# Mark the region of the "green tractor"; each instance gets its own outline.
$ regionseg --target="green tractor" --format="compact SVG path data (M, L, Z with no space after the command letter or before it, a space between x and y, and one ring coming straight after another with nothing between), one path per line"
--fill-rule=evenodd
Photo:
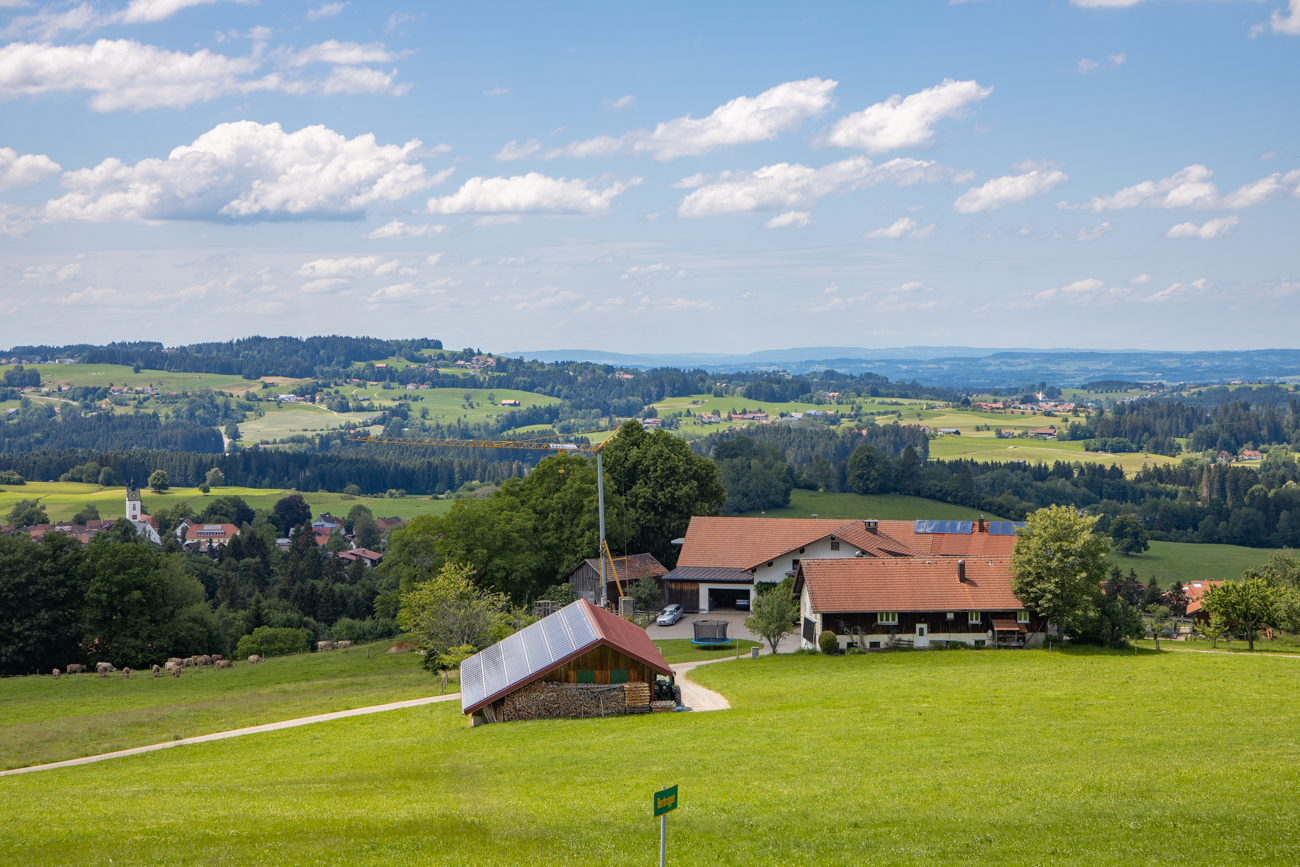
M672 701L681 706L681 688L675 684L675 675L664 676L660 674L655 678L653 700L658 701Z

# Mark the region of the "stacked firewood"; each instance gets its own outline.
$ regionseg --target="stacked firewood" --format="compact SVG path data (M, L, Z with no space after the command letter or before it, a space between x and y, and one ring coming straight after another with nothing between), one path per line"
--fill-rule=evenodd
M596 717L648 712L650 703L650 687L644 683L631 683L619 685L600 685L545 682L535 682L507 695L503 700L502 721L571 717Z

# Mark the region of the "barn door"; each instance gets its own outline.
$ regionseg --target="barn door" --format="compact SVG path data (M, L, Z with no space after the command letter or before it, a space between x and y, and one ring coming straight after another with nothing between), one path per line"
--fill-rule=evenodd
M927 624L917 623L915 635L915 647L920 648L927 648L929 643L928 632L928 628Z

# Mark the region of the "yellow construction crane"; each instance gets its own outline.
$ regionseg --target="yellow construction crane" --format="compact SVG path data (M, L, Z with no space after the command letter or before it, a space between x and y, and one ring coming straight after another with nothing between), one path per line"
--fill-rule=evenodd
M358 437L348 437L348 441L361 443L407 445L426 447L474 448L487 449L515 449L548 451L554 454L579 453L593 454L596 458L599 520L600 571L601 585L599 604L604 608L608 602L606 596L607 578L606 563L613 574L620 599L625 596L621 579L606 541L602 449L612 439L612 435L600 443L592 444L554 443L545 442L545 437L536 439L512 441L504 440L466 440L409 438L367 435ZM619 426L578 432L573 435L618 431Z

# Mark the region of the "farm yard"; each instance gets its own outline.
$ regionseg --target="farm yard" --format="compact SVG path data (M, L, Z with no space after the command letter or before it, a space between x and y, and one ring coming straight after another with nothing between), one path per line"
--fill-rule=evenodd
M1300 697L1293 688L1300 660L1230 654L1058 651L902 652L856 656L787 655L704 666L691 677L729 698L731 711L513 723L470 729L453 701L5 779L0 863L34 865L77 863L222 864L536 864L541 853L550 863L631 865L652 862L659 829L650 817L649 794L664 783L680 783L682 806L668 821L671 863L737 865L792 863L988 864L1024 862L1077 865L1178 861L1187 852L1206 864L1290 864L1298 860ZM624 761L628 743L653 743L635 762ZM79 683L46 679L41 691L82 689ZM1231 695L1231 702L1186 701L1188 695ZM77 821L30 821L32 815L75 816ZM129 818L123 819L123 793L130 793Z

